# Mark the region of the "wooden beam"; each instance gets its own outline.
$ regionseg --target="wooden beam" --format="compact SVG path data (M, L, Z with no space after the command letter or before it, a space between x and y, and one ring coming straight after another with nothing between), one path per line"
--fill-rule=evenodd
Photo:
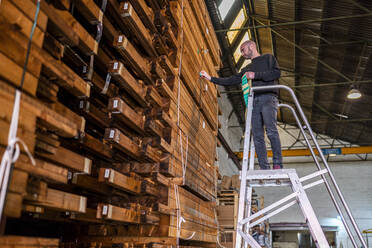
M5 236L0 236L0 246L9 248L16 247L30 247L48 248L46 247L53 248L53 247L58 248L59 246L59 239L32 237L7 235Z
M66 118L58 114L34 98L28 95L22 94L21 99L21 109L29 112L34 114L41 120L48 124L51 130L55 130L59 135L66 137L73 137L77 136L78 131L76 125ZM15 89L4 82L0 80L0 97L9 101L14 102Z
M66 167L75 170L73 171L78 171L90 174L92 165L92 161L86 157L71 151L63 147L59 147L56 152L55 154L39 153L38 152L38 156Z
M139 54L135 48L127 38L127 37L123 35L120 35L115 38L114 45L117 51L121 54L123 58L133 69L141 78L147 85L152 84L152 81L150 71L150 64L144 57Z
M43 201L30 201L30 203L38 206L42 206L42 207L54 209L58 211L69 211L76 212L85 213L86 209L86 206L87 198L79 195L68 193L61 191L53 189L48 188L47 193L46 199Z
M90 85L82 79L66 65L61 61L57 60L39 46L33 45L30 50L31 56L44 65L51 76L55 76L57 78L56 83L65 88L73 94L77 96L90 96ZM9 24L4 25L0 26L0 40L7 40L10 42L14 42L20 47L27 50L27 43L28 37L21 33ZM25 83L27 84L27 80Z
M133 177L129 177L122 174L112 169L108 168L100 168L99 171L98 181L104 183L106 183L116 188L132 193L139 194L141 191L141 181L134 179Z
M99 203L97 209L97 218L101 219L102 218L108 220L116 221L120 222L129 223L135 223L139 224L140 222L140 212L136 210L130 209L122 208L109 204Z
M125 1L120 4L120 13L123 20L136 38L137 38L143 47L150 57L154 57L158 55L154 48L152 42L152 38L149 32L143 24L141 20L137 14L131 3L127 1Z
M124 66L121 62L117 61L112 61L109 66L109 72L118 83L120 88L124 88L139 104L143 107L147 106L147 103L144 98L145 98L145 89L141 83L134 78Z
M111 116L115 118L115 120L117 120L121 121L137 132L141 134L145 133L144 132L144 125L145 117L140 114L127 105L120 97L114 97L116 98L111 98L109 101L108 109L111 113Z

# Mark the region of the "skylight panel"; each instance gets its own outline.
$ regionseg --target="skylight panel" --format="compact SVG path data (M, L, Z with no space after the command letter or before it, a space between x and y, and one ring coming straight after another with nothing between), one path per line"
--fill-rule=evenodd
M218 7L220 14L222 19L224 20L232 6L236 0L222 0L222 1Z
M246 19L245 12L243 8L239 11L239 12L229 29L234 29L241 28L243 25ZM236 36L239 32L240 31L230 31L226 33L230 44L232 44Z

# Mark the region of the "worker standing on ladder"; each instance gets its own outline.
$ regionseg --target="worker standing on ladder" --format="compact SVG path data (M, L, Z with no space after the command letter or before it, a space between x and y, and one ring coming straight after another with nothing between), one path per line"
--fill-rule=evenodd
M273 154L273 169L282 169L282 160L281 145L277 127L278 94L280 90L276 89L254 91L254 99L252 117L252 132L257 155L260 168L265 170L270 168L267 157L267 152L264 137L264 127L265 125L267 135L270 141ZM200 72L200 76L216 84L227 86L242 84L242 78L245 74L246 78L252 80L252 86L262 86L275 85L279 83L280 69L276 59L273 55L269 54L259 55L255 42L248 40L243 42L240 48L242 56L246 59L250 59L251 63L241 70L241 72L230 77L222 78L211 77L207 72L203 71ZM248 90L243 93L245 94L249 94Z

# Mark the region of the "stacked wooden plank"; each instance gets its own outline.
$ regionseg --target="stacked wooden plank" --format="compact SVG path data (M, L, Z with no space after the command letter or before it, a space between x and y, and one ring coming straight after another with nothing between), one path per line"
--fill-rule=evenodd
M221 184L218 186L221 188L218 193L217 204L217 213L220 231L219 240L223 246L231 248L235 247L237 220L238 209L239 199L239 192L235 190L227 190L221 189L226 186L228 181L234 181L235 176L230 177L224 176L221 181ZM269 234L269 225L268 220L253 227L250 232L257 241L261 244L263 240L268 240ZM252 197L252 201L251 210L253 214L264 208L264 196L259 196L253 191ZM236 180L239 180L238 176Z
M217 239L217 221L215 215L215 203L217 192L217 175L215 166L218 119L217 90L215 86L199 77L199 71L206 68L214 77L221 60L218 44L204 1L136 0L125 1L113 0L42 0L38 19L29 54L29 61L22 91L18 134L35 158L36 164L32 164L24 149L14 166L8 191L4 213L6 217L5 233L40 236L47 232L49 237L61 238L59 245L63 247L124 245L137 246L174 246L178 239L199 243L184 246L213 246ZM0 90L1 116L0 149L2 153L5 149L16 87L20 86L22 71L26 56L27 44L36 12L36 0L2 0L0 6ZM31 247L54 246L56 240L30 240L26 237L17 240L10 236L11 246L27 244Z

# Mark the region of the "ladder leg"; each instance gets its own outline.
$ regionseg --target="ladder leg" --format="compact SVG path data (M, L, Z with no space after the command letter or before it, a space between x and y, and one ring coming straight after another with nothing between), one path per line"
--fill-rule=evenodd
M251 215L252 207L252 195L253 189L251 186L247 186L246 199L246 212L244 218L246 218L250 216ZM254 170L254 169L255 149L253 141L253 137L251 137L251 141L249 163L249 170ZM249 234L250 229L249 228L249 223L245 225L245 230L244 230L246 234ZM245 248L249 247L248 246L248 242L245 242L244 245Z
M237 231L235 248L241 248L242 242L242 237L239 231L243 231L242 226L240 223L244 216L245 205L246 195L246 179L248 167L248 157L250 148L251 136L251 124L253 104L253 91L248 97L247 115L246 120L245 131L244 142L244 146L242 166L241 176L241 180L239 196L239 203L237 221Z
M297 199L301 209L305 217L309 227L309 229L315 242L317 247L320 248L329 248L329 245L327 241L323 231L318 221L313 209L307 196L298 177L297 173L289 173L289 177L292 184L293 191L298 193Z

